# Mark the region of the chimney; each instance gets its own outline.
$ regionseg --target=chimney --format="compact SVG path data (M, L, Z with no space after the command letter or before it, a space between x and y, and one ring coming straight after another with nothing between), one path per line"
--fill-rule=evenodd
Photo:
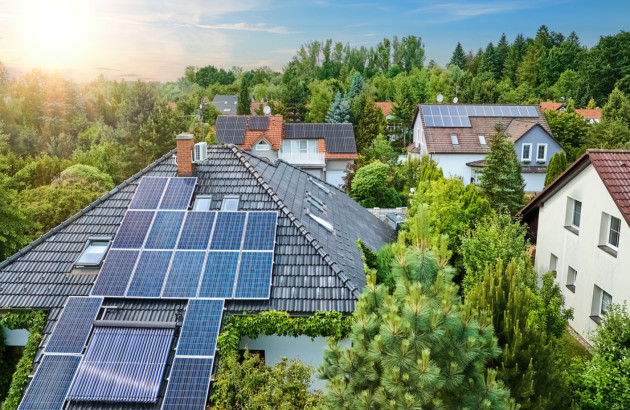
M194 135L189 133L183 133L176 136L177 147L177 165L178 169L177 176L184 177L192 177L195 171L195 166L193 162L194 140Z

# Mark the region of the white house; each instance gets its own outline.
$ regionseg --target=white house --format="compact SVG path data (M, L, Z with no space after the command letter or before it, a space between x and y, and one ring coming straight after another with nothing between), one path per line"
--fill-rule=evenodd
M614 150L589 150L519 212L528 223L536 240L536 269L541 275L549 271L556 271L556 280L562 291L567 307L574 308L574 319L569 323L579 334L588 339L597 328L602 316L610 303L622 303L630 298L630 276L628 272L630 261L630 151Z
M435 160L447 175L460 176L465 183L476 183L478 171L485 166L484 159L489 150L490 137L494 134L494 125L499 120L515 145L516 152L521 163L526 192L540 192L544 187L544 180L547 166L550 158L562 149L553 137L550 128L538 106L478 105L428 105L420 104L417 109L413 129L413 143L408 146L408 152L410 156L428 155Z

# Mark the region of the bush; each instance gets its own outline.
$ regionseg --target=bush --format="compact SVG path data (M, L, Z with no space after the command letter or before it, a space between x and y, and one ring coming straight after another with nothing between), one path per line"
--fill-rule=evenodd
M373 207L392 208L401 206L402 202L398 194L394 188L388 187L387 180L388 180L389 166L379 161L375 161L359 169L352 180L350 196L363 206L369 208Z

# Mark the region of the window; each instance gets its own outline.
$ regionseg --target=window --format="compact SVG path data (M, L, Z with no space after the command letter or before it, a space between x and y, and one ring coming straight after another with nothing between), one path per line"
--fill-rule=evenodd
M484 135L480 135L478 136L480 144L483 145L487 145L486 139Z
M333 225L329 222L320 217L316 216L309 212L308 214L311 218L317 222L323 227L330 232L334 232L334 228Z
M209 210L211 205L212 197L211 195L197 195L193 204L193 206L192 210L197 211L204 211Z
M237 211L239 206L239 196L230 195L226 195L223 199L221 209L221 211Z
M571 292L575 293L575 287L577 276L577 271L573 268L569 266L567 275L566 286Z
M261 151L268 151L270 150L270 146L266 141L262 140L256 144L256 150Z
M527 143L529 144L522 144L521 160L524 162L530 162L531 160L531 154L532 144Z
M550 255L550 260L549 271L553 272L555 273L557 269L557 265L558 257L552 253Z
M317 181L311 177L309 177L309 181L311 182L327 194L330 194L331 191L323 184Z
M458 138L456 134L451 134L451 141L453 145L459 145Z
M609 307L612 303L612 296L606 292L602 290L602 293L600 307L600 316L604 314L605 314Z
M537 162L543 163L546 162L547 146L547 144L538 144L537 147Z
M609 215L608 230L608 234L607 245L614 249L618 249L620 232L621 223L620 219Z
M291 153L295 154L318 153L317 140L285 140L282 144L282 151L287 154Z
M580 224L581 214L581 207L582 203L580 201L574 200L573 203L572 218L571 225L575 227L575 228L579 228Z
M605 314L609 307L612 303L612 296L598 286L594 285L592 305L590 318L594 321L599 324L601 320L601 316Z
M567 204L564 228L575 234L579 236L579 230L581 222L581 216L582 202L567 196Z
M110 238L90 238L87 242L86 246L82 253L79 257L75 264L76 267L99 267L101 264L109 247L110 242Z

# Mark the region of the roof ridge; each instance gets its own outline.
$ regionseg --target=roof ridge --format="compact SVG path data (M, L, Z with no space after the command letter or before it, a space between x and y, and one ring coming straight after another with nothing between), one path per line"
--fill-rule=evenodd
M0 263L0 269L3 269L15 261L20 257L31 251L37 246L71 224L84 215L115 195L151 170L159 165L165 160L172 156L176 150L173 149L132 176L85 207L58 225L42 235Z
M310 244L330 267L336 275L355 297L359 297L361 290L353 284L351 279L343 270L338 268L338 263L332 260L331 255L327 253L317 239L313 236L284 203L271 187L245 157L244 151L234 145L228 145L233 153L269 195L279 208L289 219L293 224L307 240ZM299 170L299 168L295 167L294 168Z

